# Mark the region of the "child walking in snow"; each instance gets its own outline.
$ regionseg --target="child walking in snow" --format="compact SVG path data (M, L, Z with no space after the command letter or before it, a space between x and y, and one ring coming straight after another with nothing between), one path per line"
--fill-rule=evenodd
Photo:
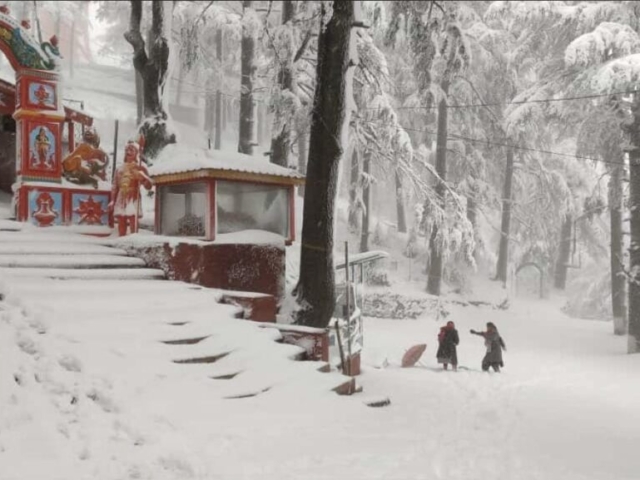
M457 359L457 346L459 342L459 336L453 321L449 321L446 325L442 327L438 336L439 346L436 356L439 363L443 364L444 371L448 369L448 364L451 364L454 371L456 371L458 362Z
M496 327L491 321L486 324L488 330L484 332L478 332L472 329L469 333L481 336L485 339L486 353L482 361L482 371L488 371L491 367L495 372L499 372L504 365L502 357L502 349L506 350L506 346Z

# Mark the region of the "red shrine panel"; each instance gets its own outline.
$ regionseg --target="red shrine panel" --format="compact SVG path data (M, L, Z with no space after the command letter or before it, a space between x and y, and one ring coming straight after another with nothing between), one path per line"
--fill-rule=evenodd
M102 226L109 226L109 220L108 206L110 199L110 192L97 190L71 190L54 186L50 187L23 186L20 190L19 201L19 216L21 221L27 221L37 226L43 227L57 225Z
M61 166L60 123L56 123L37 121L19 120L19 128L21 135L21 146L23 150L21 172L23 176L35 179L54 179L59 180L61 176Z
M26 81L28 86L26 93L26 107L30 109L45 110L57 110L58 101L57 97L56 86L55 84L40 80L24 79L22 80Z
M36 189L24 189L25 193L20 200L23 205L24 219L33 224L41 227L57 225L62 225L64 222L64 209L63 192L50 189Z
M99 226L108 226L109 222L108 213L108 205L110 201L110 195L108 192L104 193L98 193L90 191L71 191L70 194L69 206L70 210L69 215L71 221L70 223L74 225Z

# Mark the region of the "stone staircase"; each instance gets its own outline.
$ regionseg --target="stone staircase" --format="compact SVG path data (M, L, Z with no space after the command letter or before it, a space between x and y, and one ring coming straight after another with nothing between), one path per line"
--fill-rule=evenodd
M260 395L275 389L303 388L350 393L354 387L353 379L335 372L325 373L328 365L324 362L300 361L306 352L298 346L283 344L279 329L263 328L251 321L239 321L243 310L236 305L224 304L226 293L182 282L166 280L163 270L147 268L144 261L112 246L109 239L56 231L26 229L20 224L2 221L0 225L0 293L9 305L21 307L24 314L70 346L87 366L101 373L116 365L125 365L126 375L145 377L155 372L178 378L188 376L217 382L216 393L224 398L245 398Z

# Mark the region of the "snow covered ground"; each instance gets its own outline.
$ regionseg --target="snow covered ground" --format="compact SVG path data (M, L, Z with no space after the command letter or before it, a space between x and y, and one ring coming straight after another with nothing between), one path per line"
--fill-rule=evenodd
M235 372L210 365L179 365L169 362L176 351L195 346L169 346L159 343L180 326L163 323L197 319L171 307L184 300L188 290L173 291L168 282L137 282L141 300L132 305L133 313L109 306L109 299L126 293L126 282L103 283L112 294L102 302L96 299L93 282L72 280L36 283L5 277L5 290L14 291L9 303L0 303L0 479L254 479L491 479L633 480L640 469L640 457L634 454L640 441L640 383L640 357L624 355L625 340L612 336L609 323L570 319L559 312L557 303L516 300L508 311L458 306L448 308L461 333L460 362L470 369L446 373L436 367L434 345L439 323L430 317L410 321L366 319L363 393L346 399L321 388L312 388L303 378L324 378L309 369L304 376L289 371L289 381L254 398L226 399L234 381L208 377ZM469 328L480 328L489 320L496 322L507 343L506 367L501 375L476 371L483 353L482 341L468 334ZM428 349L417 368L402 369L397 366L406 347L427 341ZM205 318L198 318L191 333L223 336L226 330L250 325L242 320L224 320L213 333ZM55 300L58 294L74 289L83 308L76 309ZM274 364L277 343L270 352L258 341L265 364L286 370L285 364ZM364 400L389 397L392 405L382 408L365 407ZM165 304L153 304L151 283L162 298ZM210 304L212 317L226 308ZM85 318L69 316L69 311L84 312ZM255 369L253 379L265 375L265 370ZM208 302L201 295L194 309ZM286 362L304 371L304 363ZM43 315L43 304L54 309Z

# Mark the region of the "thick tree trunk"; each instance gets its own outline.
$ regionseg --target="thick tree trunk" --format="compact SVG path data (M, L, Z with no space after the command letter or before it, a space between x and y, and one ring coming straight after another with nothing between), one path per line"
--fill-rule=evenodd
M241 49L241 83L240 106L239 137L238 152L253 155L254 110L253 95L253 83L255 72L254 52L255 46L254 32L249 31L247 27L243 26L242 30ZM252 6L252 0L243 0L243 12Z
M296 322L303 325L322 328L326 327L332 317L335 301L333 250L334 244L334 213L340 160L343 154L342 134L347 118L347 83L351 81L350 69L350 47L351 31L354 20L354 2L345 0L334 0L333 13L325 28L320 29L318 41L317 82L312 115L306 189L301 244L300 277L294 293L301 308L297 313ZM324 1L321 18L326 14Z
M220 90L216 90L215 107L215 136L214 147L217 151L221 149L221 140L224 122L223 118L223 98ZM222 65L223 55L223 39L222 30L218 29L216 33L216 56L218 61L218 65Z
M506 155L506 161L505 176L503 188L502 210L501 231L498 259L495 279L501 281L505 286L507 282L509 257L509 246L511 215L512 195L512 185L514 173L514 157L513 150L509 148Z
M362 214L360 246L360 252L365 252L369 250L369 245L371 210L371 151L365 150L363 161L363 180L362 199L363 205Z
M164 32L164 23L165 14L172 16L173 12L164 12L164 2L160 0L152 0L152 20L149 32L148 56L145 47L145 42L141 34L140 28L142 17L142 1L131 0L131 13L129 30L124 34L125 38L132 46L134 51L133 62L135 69L141 75L143 82L144 116L139 128L141 133L145 136L145 156L153 158L168 144L176 142L175 135L168 130L167 122L168 116L161 101L167 79L169 55L169 46L166 32Z
M402 180L399 172L397 170L395 173L396 201L397 225L397 229L399 233L406 233L407 231L406 217L403 196L403 191Z
M144 114L144 84L142 76L137 70L134 74L135 76L136 98L136 115L137 125L141 125Z
M290 120L283 121L280 131L274 132L271 144L271 162L278 165L287 167L289 162L290 140L290 133L291 129ZM278 73L278 83L282 92L293 92L293 73L291 68L293 64L291 56L293 52L287 52L287 58L280 58L280 69ZM292 0L283 0L282 5L282 25L286 25L289 22L293 21L295 14L295 2Z
M630 247L629 251L630 257L629 263L630 271L630 277L628 287L628 353L640 353L640 95L635 94L631 109L633 116L633 121L628 128L630 139L629 163L630 181L629 207L630 213Z
M473 183L470 189L469 195L467 196L466 209L466 215L475 233L477 226L477 217L476 190L475 183Z
M571 215L567 214L562 225L558 257L556 265L554 281L554 287L560 290L564 290L566 287L568 272L568 268L571 252L571 244L573 229L573 219Z
M182 66L182 62L179 62L180 68L179 67L178 79L176 87L176 93L175 102L177 106L181 105L182 95L184 87L184 81L186 74L186 67Z
M446 98L442 98L439 103L438 108L438 117L436 147L436 172L440 178L435 188L438 203L440 208L444 210L446 207L446 156L448 121L448 111ZM434 295L440 295L441 291L441 284L443 273L443 243L440 237L438 225L434 223L430 240L430 259L427 284L427 293ZM445 97L448 92L448 84L444 84L442 87Z
M357 233L359 227L358 212L360 207L358 204L358 187L360 180L360 163L357 148L354 147L351 157L350 168L349 199L348 225L350 230Z
M300 130L298 133L297 143L298 145L298 171L302 174L306 175L307 163L307 145L306 132ZM298 188L298 193L300 197L304 198L305 194L305 186L301 184Z
M228 103L227 99L223 96L220 93L222 109L222 121L221 123L223 132L226 131L227 126L228 108Z
M206 90L205 96L204 125L204 129L210 141L212 139L215 120L214 121L215 104L214 95L211 90L212 86L209 80Z
M612 310L615 335L624 335L627 333L626 328L626 322L625 281L623 267L624 262L623 251L622 217L623 199L623 179L624 169L622 165L614 165L610 173L609 192L610 227L611 233L610 258L611 266L611 284ZM624 159L621 155L615 160L622 164Z

